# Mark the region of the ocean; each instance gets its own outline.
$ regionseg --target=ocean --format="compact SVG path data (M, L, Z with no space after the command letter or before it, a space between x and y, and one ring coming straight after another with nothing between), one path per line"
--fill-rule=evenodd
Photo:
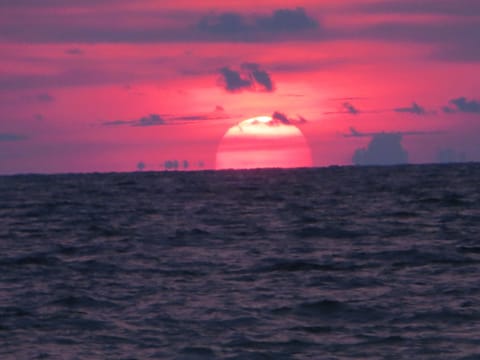
M340 167L301 169L268 169L233 171L167 172L0 176L0 359L465 359L480 359L480 163L443 165L414 165L383 167Z

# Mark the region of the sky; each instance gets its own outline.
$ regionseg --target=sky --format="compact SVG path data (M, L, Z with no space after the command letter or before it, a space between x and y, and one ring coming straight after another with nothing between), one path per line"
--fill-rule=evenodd
M480 161L480 0L306 0L302 1L138 0L0 0L0 174L131 171L138 169L161 170L177 161L186 170L212 169L221 140L231 127L246 119L277 114L302 121L295 122L310 146L313 166L406 162Z

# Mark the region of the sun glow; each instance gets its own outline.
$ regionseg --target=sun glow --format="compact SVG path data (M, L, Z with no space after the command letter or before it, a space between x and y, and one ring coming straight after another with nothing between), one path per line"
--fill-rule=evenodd
M216 160L216 169L240 169L263 168L282 168L309 167L312 165L311 152L308 143L300 130L294 124L267 116L257 116L243 121L231 127L225 134L221 141L217 151Z

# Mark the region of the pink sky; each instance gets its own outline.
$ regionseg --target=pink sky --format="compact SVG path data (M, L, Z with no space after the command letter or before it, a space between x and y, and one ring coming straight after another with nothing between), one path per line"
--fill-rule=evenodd
M453 160L480 161L480 2L475 0L411 0L245 1L239 2L178 0L174 1L78 0L5 0L0 3L0 174L108 171L132 171L141 160L148 170L162 170L166 160L189 161L189 169L214 168L216 151L223 136L229 128L245 119L279 112L292 119L306 119L298 126L310 145L314 166L350 165L355 151L368 146L377 133L399 133L410 163L438 162L439 154L448 150Z

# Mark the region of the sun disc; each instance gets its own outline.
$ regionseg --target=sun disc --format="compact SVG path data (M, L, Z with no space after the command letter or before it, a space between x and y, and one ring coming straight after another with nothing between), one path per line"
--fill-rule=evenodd
M312 166L311 152L308 144L303 134L299 128L289 122L283 122L268 116L257 116L243 121L233 126L226 132L221 141L216 154L216 169L241 169L264 168L283 168L308 167Z

